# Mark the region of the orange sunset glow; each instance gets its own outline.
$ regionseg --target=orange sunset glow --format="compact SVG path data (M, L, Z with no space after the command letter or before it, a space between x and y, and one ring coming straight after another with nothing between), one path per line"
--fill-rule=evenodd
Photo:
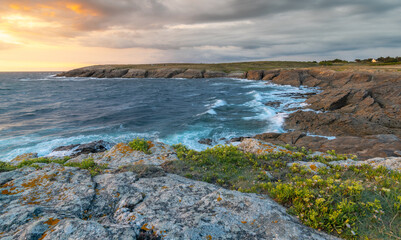
M210 0L201 1L183 0L150 0L144 1L128 0L3 0L0 6L0 71L60 71L93 64L185 62L221 62L267 60L299 60L304 61L334 58L340 58L349 60L386 55L391 55L400 50L399 41L399 6L393 1L366 4L350 2L338 4L309 0L302 2L292 0L284 1L255 1L251 4L236 0L225 0L217 2ZM372 19L372 15L381 17Z

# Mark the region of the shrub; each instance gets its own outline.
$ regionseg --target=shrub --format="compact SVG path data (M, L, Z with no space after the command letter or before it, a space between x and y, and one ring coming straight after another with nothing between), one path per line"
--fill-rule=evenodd
M149 152L151 142L149 141L144 140L144 139L137 138L127 144L131 147L131 148L137 151L141 151L147 154L151 154L150 150Z
M296 216L306 225L346 239L401 239L401 182L401 173L388 170L384 167L374 168L368 165L347 167L332 166L318 170L319 175L315 175L305 167L295 164L291 167L287 167L288 162L298 161L301 156L303 160L327 162L348 157L338 154L333 151L329 151L330 156L303 156L308 150L300 148L298 154L278 152L258 156L244 153L232 146L220 146L200 152L189 149L182 145L174 145L179 160L163 165L166 171L195 179L217 184L230 189L268 195L281 204L288 208L288 212ZM268 176L267 172L273 176Z
M7 162L4 162L0 161L0 172L4 172L11 171L16 169L16 167Z

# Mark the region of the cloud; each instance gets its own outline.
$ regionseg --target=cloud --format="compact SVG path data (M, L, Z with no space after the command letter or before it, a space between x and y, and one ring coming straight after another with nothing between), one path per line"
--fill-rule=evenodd
M357 57L367 57L376 49L400 51L401 32L399 28L401 4L398 0L356 0L352 1L340 0L335 1L325 0L222 0L218 1L210 0L197 1L193 0L17 0L3 0L0 10L0 27L22 39L49 43L68 41L74 41L84 46L117 49L131 48L154 49L161 51L160 59L167 61L234 61L267 59L304 56L305 59L336 57L340 54L351 52ZM28 25L26 19L19 21L18 16L30 19Z

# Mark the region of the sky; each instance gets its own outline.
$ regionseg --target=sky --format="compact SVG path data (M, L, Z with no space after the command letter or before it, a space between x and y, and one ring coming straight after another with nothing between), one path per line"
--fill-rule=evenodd
M385 56L401 56L401 0L194 0L0 0L0 71L45 71L64 70L94 64L127 64L181 62L209 63L222 62L277 60L317 61L338 58L349 60Z

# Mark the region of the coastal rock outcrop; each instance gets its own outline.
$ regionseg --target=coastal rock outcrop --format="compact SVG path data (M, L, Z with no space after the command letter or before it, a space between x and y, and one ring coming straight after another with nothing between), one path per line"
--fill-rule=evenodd
M263 77L264 71L262 70L250 70L252 71L248 71L247 75L247 79L252 80L261 80Z
M148 71L143 69L129 69L127 73L126 74L121 77L123 78L146 78L148 73Z
M184 72L186 70L180 69L174 69L166 68L163 68L159 69L149 70L148 73L147 78L171 78L176 76Z
M143 175L120 167L124 164L137 164L136 158L133 163L120 157L122 153L127 160L133 153L125 154L125 145L118 144L108 153L110 169L94 177L86 170L61 165L53 163L40 165L38 169L31 167L0 173L0 238L5 239L137 239L140 235L157 236L164 239L298 239L338 239L302 225L296 218L287 214L285 209L266 196L227 190L211 184L200 182L170 174ZM155 146L150 156L158 153L164 148ZM142 164L148 164L145 160Z
M227 73L220 71L212 71L209 70L205 71L205 72L203 76L205 78L222 78L227 77Z
M320 136L309 136L305 133L300 131L296 131L292 132L280 134L278 133L267 133L254 136L255 139L257 139L274 144L283 145L289 144L289 145L297 147L303 147L315 151L324 152L334 150L340 154L352 154L357 156L360 160L378 157L394 157L398 156L398 149L401 149L401 141L397 136L389 134L387 135L383 134L363 136L338 136L333 139Z
M204 70L194 69L188 69L184 72L174 76L174 78L203 78Z
M85 144L74 144L66 146L61 146L54 149L53 150L48 156L49 157L63 157L65 156L76 157L83 154L96 153L103 152L111 148L112 144L108 142L102 141L104 140L98 140L100 141L96 141Z

